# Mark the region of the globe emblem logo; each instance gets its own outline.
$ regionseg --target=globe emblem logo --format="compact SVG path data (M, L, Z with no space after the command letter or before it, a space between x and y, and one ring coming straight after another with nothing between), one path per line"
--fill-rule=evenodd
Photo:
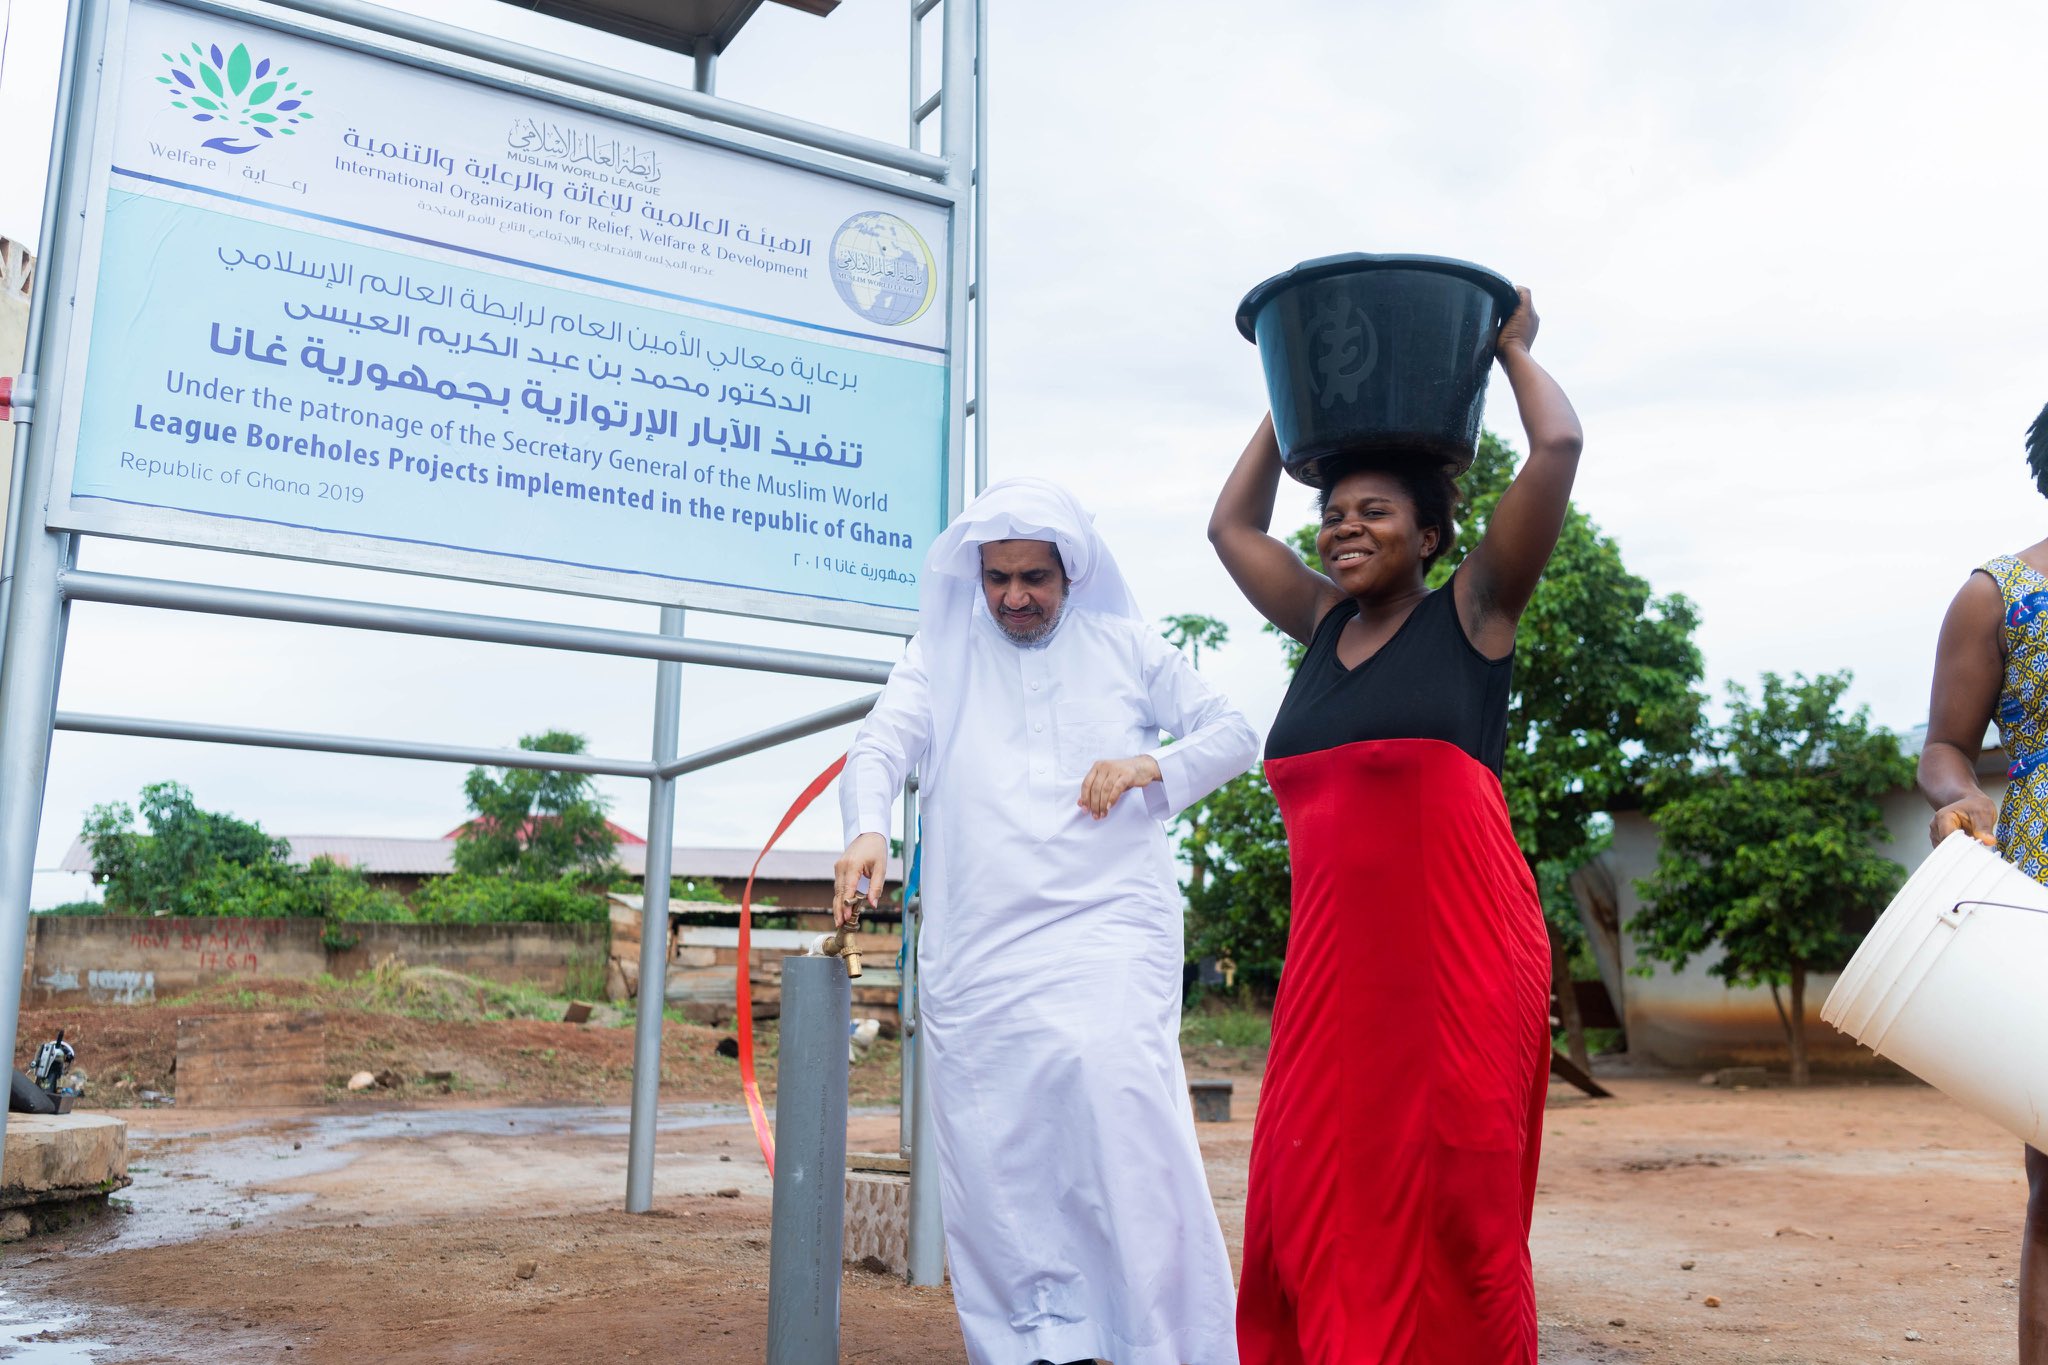
M839 297L852 311L872 323L895 328L913 322L925 313L936 294L937 272L934 256L920 234L907 221L886 212L872 211L853 215L834 232L828 268Z

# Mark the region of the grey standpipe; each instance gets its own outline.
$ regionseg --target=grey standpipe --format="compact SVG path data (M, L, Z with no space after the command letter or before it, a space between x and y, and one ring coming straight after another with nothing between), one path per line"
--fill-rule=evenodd
M849 1062L850 984L845 964L837 957L806 956L783 959L775 1112L775 1165L770 1252L768 1365L831 1365L839 1360Z

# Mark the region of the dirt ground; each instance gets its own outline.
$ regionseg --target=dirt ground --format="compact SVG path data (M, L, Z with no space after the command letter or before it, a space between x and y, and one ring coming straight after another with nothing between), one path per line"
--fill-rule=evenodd
M86 1107L122 1110L142 1105L144 1091L176 1095L177 1019L198 1014L317 1009L326 1021L329 1102L354 1108L400 1100L623 1102L630 1096L634 1036L629 1017L603 1006L594 1021L581 1026L540 1019L500 1017L490 1003L449 997L444 973L424 973L431 989L408 1003L434 1012L424 1017L349 1006L350 992L301 981L263 980L229 983L174 1003L22 1009L19 1066L26 1066L36 1044L63 1029L90 1081ZM738 1063L717 1050L733 1031L670 1018L663 1023L663 1095L729 1098L739 1095ZM900 1090L899 1046L883 1038L851 1079L853 1103L895 1103ZM770 1020L756 1027L759 1074L764 1090L773 1090L776 1025ZM348 1077L363 1070L396 1077L397 1085L354 1095L345 1089Z
M369 1362L759 1361L765 1336L770 1182L728 1085L666 1091L653 1216L623 1215L625 1114L618 1106L509 1106L459 1098L240 1117L131 1109L132 1211L70 1234L19 1243L0 1257L0 1360ZM1593 1102L1554 1088L1533 1241L1546 1364L1983 1362L2011 1359L2023 1185L2018 1144L1926 1088L1902 1083L1827 1083L1811 1091L1705 1089L1691 1078L1610 1076L1616 1099ZM844 1360L889 1365L964 1360L948 1294L849 1268L844 1281ZM1213 1194L1232 1249L1238 1243L1259 1057L1203 1048L1189 1071L1237 1080L1234 1121L1201 1128ZM873 1151L895 1146L897 1117L869 1108L852 1120L850 1145Z

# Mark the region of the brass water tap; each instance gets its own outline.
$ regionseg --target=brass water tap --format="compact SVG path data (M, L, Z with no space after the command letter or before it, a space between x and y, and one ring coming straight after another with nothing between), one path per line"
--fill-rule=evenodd
M819 940L815 950L822 955L842 957L850 979L858 979L862 974L862 952L853 942L853 936L858 930L861 895L857 892L848 897L850 916L847 922Z

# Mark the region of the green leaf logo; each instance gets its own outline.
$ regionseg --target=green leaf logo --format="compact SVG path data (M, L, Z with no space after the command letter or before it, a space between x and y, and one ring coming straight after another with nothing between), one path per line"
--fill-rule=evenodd
M289 137L314 116L304 105L313 91L286 77L290 69L256 57L242 43L225 52L220 46L193 42L187 52L161 54L167 71L154 79L167 90L172 107L188 114L196 123L221 125L202 145L228 154L245 154L278 137Z

